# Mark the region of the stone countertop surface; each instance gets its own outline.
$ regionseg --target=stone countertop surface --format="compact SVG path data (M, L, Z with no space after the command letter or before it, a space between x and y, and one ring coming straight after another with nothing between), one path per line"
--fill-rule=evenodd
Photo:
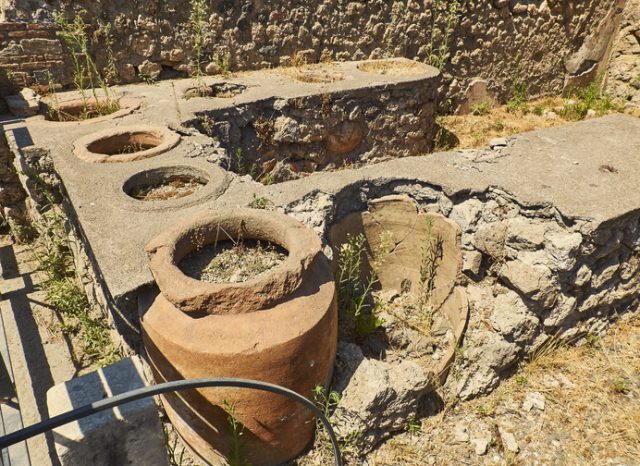
M255 196L266 196L277 206L286 206L317 192L336 194L357 184L370 183L380 187L391 182L407 185L420 184L440 188L449 196L463 196L496 188L511 194L520 204L532 206L553 205L566 219L583 219L594 230L598 225L640 209L640 195L636 182L640 173L640 119L623 115L615 115L523 134L508 139L507 146L498 150L456 151L394 160L355 169L315 173L303 179L267 186L223 170L206 160L205 154L194 155L194 147L207 142L207 137L186 133L177 147L159 156L135 162L115 164L91 164L80 161L73 154L73 141L91 132L129 124L174 124L160 109L172 110L174 98L165 94L164 100L153 101L153 97L168 92L168 83L157 86L128 86L127 95L136 96L130 89L143 89L147 103L140 111L120 119L88 125L55 125L32 120L4 123L4 130L22 148L32 145L48 148L84 234L111 294L115 299L152 282L144 249L145 244L163 230L204 209L247 206ZM122 191L123 182L138 171L169 165L186 165L209 172L213 189L211 195L194 205L187 200L165 207L160 204L147 207L128 198ZM195 109L198 98L185 101ZM181 113L183 122L187 111L183 109Z

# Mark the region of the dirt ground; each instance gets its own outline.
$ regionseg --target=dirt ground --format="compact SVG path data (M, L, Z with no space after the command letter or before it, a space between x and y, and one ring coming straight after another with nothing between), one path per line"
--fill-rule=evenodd
M570 107L575 100L558 97L551 97L521 103L521 109L514 109L506 105L498 106L493 108L487 107L475 108L478 114L458 115L446 115L438 119L439 125L446 130L444 135L437 143L436 150L465 149L482 148L488 146L492 139L507 137L520 133L567 124L580 119L596 117L611 112L623 112L640 118L640 108L632 108L624 110L616 107L605 111L594 111L581 118Z

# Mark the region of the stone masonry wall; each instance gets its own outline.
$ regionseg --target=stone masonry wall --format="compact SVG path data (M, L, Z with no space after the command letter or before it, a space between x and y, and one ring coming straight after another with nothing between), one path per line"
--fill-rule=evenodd
M48 82L48 70L53 75L63 75L65 68L65 61L63 48L57 37L55 29L51 24L4 22L0 25L0 96L9 95L15 92L14 86L30 86L37 85L46 86Z
M531 95L558 93L564 84L597 68L606 57L606 52L613 36L624 0L588 0L577 2L554 0L453 0L445 2L405 0L360 2L339 0L290 0L286 3L267 0L249 0L241 2L218 0L208 2L209 14L205 42L205 56L210 72L220 71L228 60L231 71L327 60L353 60L391 56L403 56L429 62L441 50L444 54L445 89L455 105L463 99L468 85L475 77L488 81L490 90L503 100L507 98L516 79L527 81ZM93 50L99 63L105 68L111 49L120 82L132 82L144 75L148 77L168 77L188 74L193 57L193 33L189 27L190 4L188 0L104 1L15 0L5 3L3 13L5 20L50 23L63 4L68 17L77 12L90 27L87 32L96 41ZM71 79L68 71L58 78L68 85ZM458 13L450 17L446 11L459 4ZM17 47L22 40L15 36L12 47ZM440 9L434 11L434 3L439 3Z
M620 27L620 32L615 42L607 76L608 86L614 95L628 101L628 105L640 107L640 0L628 0L623 15Z
M5 221L14 228L26 227L28 223L25 206L26 194L21 184L13 164L14 158L14 154L9 148L5 138L0 136L0 212L1 220Z
M253 178L269 184L299 178L301 174L328 169L332 169L428 152L431 148L436 128L434 123L439 77L429 77L404 83L384 84L347 91L328 91L320 94L293 99L271 98L232 107L198 113L198 120L187 123L216 139L226 151L219 161L222 166L242 175L250 174Z
M448 196L436 187L408 183L402 180L361 181L334 196L320 193L289 205L285 210L325 236L331 224L353 211L366 210L367 201L391 194L406 194L416 200L425 211L439 212L458 223L462 229L463 273L457 284L466 288L470 306L470 318L461 349L457 354L456 367L447 381L446 390L465 400L489 392L521 361L533 355L546 345L573 340L578 337L602 332L618 315L637 308L640 283L640 212L594 228L590 221L564 218L552 205L526 206L498 188L479 193Z

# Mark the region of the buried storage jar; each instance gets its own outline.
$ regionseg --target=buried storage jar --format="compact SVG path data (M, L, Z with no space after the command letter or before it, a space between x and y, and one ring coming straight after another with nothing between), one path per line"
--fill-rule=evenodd
M157 382L204 377L235 377L260 380L284 386L306 397L312 397L314 388L330 381L337 345L337 312L333 277L327 260L321 251L321 241L313 231L284 214L248 209L213 210L192 218L151 241L147 246L151 270L161 292L142 319L144 344ZM163 395L163 401L169 418L187 445L207 463L223 465L238 446L229 427L230 416L242 426L241 449L245 461L256 466L278 465L299 455L311 441L315 425L308 410L292 400L274 394L250 390L224 389L201 389Z

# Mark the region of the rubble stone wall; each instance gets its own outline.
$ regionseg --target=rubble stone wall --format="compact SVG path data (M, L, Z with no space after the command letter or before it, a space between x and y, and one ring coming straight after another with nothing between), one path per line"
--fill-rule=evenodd
M26 193L21 184L13 164L14 160L14 153L10 150L5 137L0 135L0 222L5 221L13 228L19 228L24 227L28 224L25 206Z
M640 0L628 0L621 20L620 31L614 45L607 76L608 86L614 95L629 101L629 105L640 106Z
M249 0L241 2L218 0L209 2L204 54L208 72L218 72L227 65L232 71L328 60L355 60L393 56L404 56L426 62L444 61L445 91L454 104L461 102L471 81L478 78L488 81L490 91L503 100L507 98L516 79L526 81L531 95L557 93L574 78L593 74L603 63L617 27L624 0L587 0L579 2L527 0L461 0L451 1L379 0L368 2L326 0L277 2L269 0ZM78 14L90 27L87 31L94 41L93 52L103 69L112 55L117 69L117 80L124 83L147 77L169 77L189 74L194 56L194 34L189 25L190 4L188 0L162 0L101 2L82 0L12 0L0 5L5 21L35 21L37 26L52 23L55 13L64 10L68 17ZM60 45L48 44L44 56L57 66ZM18 49L24 38L15 35L4 48ZM69 85L71 78L68 65L58 79ZM456 4L459 8L453 16L448 13Z
M448 196L436 187L408 183L401 180L362 181L335 196L319 193L288 206L287 211L326 236L329 226L350 212L366 210L368 200L391 194L405 194L415 199L425 211L439 212L458 223L462 230L463 265L457 285L465 287L470 306L470 317L463 343L456 360L456 368L447 381L446 389L465 399L488 393L519 363L548 345L602 332L618 315L637 308L640 283L640 212L595 227L589 220L564 218L553 206L524 206L506 192L496 189L481 193Z
M271 98L223 109L200 112L197 120L188 123L217 140L225 151L224 159L219 160L222 166L242 175L249 174L260 181L279 182L299 178L301 174L382 160L390 158L422 154L431 150L436 128L434 116L436 111L439 77L430 77L409 82L379 85L346 91L337 91L290 99Z

